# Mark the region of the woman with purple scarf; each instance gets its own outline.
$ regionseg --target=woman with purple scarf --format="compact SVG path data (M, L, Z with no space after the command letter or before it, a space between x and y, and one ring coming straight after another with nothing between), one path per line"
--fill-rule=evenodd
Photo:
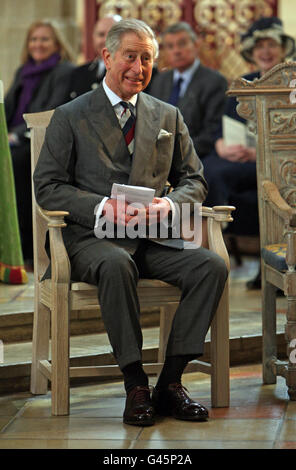
M32 216L30 148L30 142L27 128L22 114L45 111L54 108L66 102L69 77L74 66L69 62L73 59L70 51L59 35L57 30L50 22L39 21L32 24L29 28L23 49L22 58L22 64L17 70L12 84L5 98L5 107L14 174L19 223L22 242L23 256L27 265L32 263L33 256L32 229Z

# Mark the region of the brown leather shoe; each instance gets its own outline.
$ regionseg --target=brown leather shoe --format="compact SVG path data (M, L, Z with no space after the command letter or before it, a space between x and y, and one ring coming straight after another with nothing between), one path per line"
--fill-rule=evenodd
M154 389L152 397L152 402L155 408L157 414L165 416L172 416L177 419L192 421L206 421L208 417L208 412L206 408L193 400L186 394L185 390L188 391L179 383L173 383L168 386L168 388L161 390Z
M127 424L139 426L149 426L155 424L155 414L150 395L149 387L141 386L137 386L131 390L127 397L125 407L123 418L123 422Z

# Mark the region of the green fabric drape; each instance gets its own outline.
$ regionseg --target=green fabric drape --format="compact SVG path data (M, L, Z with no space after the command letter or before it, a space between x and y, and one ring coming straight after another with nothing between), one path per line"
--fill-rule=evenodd
M28 278L24 266L20 237L17 212L13 172L10 149L8 141L8 136L4 105L3 88L3 84L0 79L0 281L12 284L20 284L28 282Z

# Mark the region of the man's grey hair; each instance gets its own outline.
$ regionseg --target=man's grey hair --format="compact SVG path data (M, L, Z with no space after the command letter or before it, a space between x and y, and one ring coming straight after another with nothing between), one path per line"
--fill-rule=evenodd
M179 22L169 26L163 33L163 37L167 34L174 34L180 32L186 32L192 41L195 42L197 39L197 35L190 25L188 23L184 22Z
M122 36L127 33L134 33L140 37L149 37L152 41L154 52L154 59L158 58L159 47L155 35L153 31L144 21L136 19L124 19L113 25L109 31L106 40L106 47L112 56L114 56L115 52L119 49Z

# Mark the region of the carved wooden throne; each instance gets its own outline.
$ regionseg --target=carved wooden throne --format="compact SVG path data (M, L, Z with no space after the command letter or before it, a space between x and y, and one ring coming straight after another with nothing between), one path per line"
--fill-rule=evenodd
M295 269L296 259L296 97L296 68L296 62L277 65L260 79L249 82L243 79L239 79L233 82L229 94L238 96L239 104L237 108L238 113L249 121L251 127L257 135L257 169L262 271L262 305L263 327L263 381L267 384L275 383L277 375L285 377L290 399L296 401L296 273ZM285 330L288 360L284 362L277 360L276 341L276 288L283 290L287 300L287 320Z

